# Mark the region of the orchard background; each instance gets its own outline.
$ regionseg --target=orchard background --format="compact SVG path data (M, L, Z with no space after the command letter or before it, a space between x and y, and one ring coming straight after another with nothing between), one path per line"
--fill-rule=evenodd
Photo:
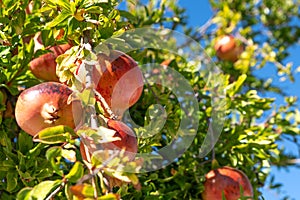
M212 169L221 166L228 166L241 170L248 176L254 191L254 199L263 199L262 189L267 184L274 189L282 189L279 184L267 180L272 166L284 168L297 165L298 152L289 153L282 147L277 144L283 141L290 141L298 147L300 114L298 107L297 97L287 95L285 89L272 83L272 78L260 78L257 73L265 68L274 70L283 82L294 82L299 68L286 60L291 50L299 41L300 34L299 21L299 1L286 0L210 1L213 15L201 28L189 26L188 17L184 9L175 1L126 1L86 0L70 1L64 0L24 1L0 0L0 71L1 128L0 133L0 199L82 199L86 198L111 199L201 199L201 194L204 190L205 175ZM77 137L82 136L82 132L55 128L44 131L35 140L18 126L15 117L15 108L18 97L23 90L45 81L36 77L30 69L30 61L49 52L49 47L68 43L73 45L70 51L58 57L56 70L59 80L75 90L79 87L76 83L76 72L79 65L75 59L71 63L63 62L65 58L77 58L82 61L90 59L89 48L95 48L102 53L107 53L111 47L106 41L112 39L126 51L122 38L126 32L137 29L150 27L160 29L169 29L178 31L202 45L203 50L196 52L202 60L196 60L204 65L213 63L222 70L222 87L226 92L224 99L226 101L224 121L221 134L213 148L205 157L201 156L200 147L207 134L212 116L212 93L207 91L205 79L197 67L197 62L188 60L188 54L179 55L156 48L142 48L127 52L140 66L157 62L156 73L163 74L167 66L183 75L193 89L198 100L199 114L199 125L192 144L181 156L169 165L154 171L142 173L134 173L123 170L113 173L114 167L136 168L142 161L123 163L121 159L103 166L98 156L90 164L84 160L79 148L80 142ZM128 110L134 122L141 127L151 124L154 128L161 125L151 123L151 104L163 104L167 117L162 129L152 137L142 138L145 131L142 127L134 129L138 137L138 153L150 152L168 145L176 136L176 132L180 123L178 101L172 95L172 91L162 87L163 83L151 85L146 81L141 98ZM244 48L237 61L228 61L218 58L215 46L217 39L224 35L233 35ZM90 96L86 92L80 96L82 101L87 104L95 103L99 114L105 113L102 103L90 101ZM174 47L178 38L174 37L165 42L167 47ZM149 37L154 44L161 41L154 35L143 35L142 39ZM279 103L273 98L267 96L271 93L285 100ZM132 45L141 43L141 37L132 37ZM176 50L184 52L189 44L185 44Z

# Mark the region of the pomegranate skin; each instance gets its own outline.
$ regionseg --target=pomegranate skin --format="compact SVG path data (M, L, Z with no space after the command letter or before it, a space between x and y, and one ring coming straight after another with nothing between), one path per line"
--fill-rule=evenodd
M125 148L127 155L132 159L133 159L138 150L137 138L133 130L124 123L120 121L114 120L109 119L107 123L108 127L116 131L116 135L115 133L114 137L120 137L121 139L122 140L117 140L110 143L104 143L104 146L110 149L120 149Z
M223 192L226 199L227 200L237 200L241 197L240 190L240 185L243 189L243 196L253 197L253 189L251 184L248 178L242 171L229 167L222 167L211 171L206 174L206 180L204 184L204 191L202 195L203 200L222 200L222 194ZM248 198L251 199L253 198Z
M30 63L30 69L34 75L36 77L42 80L49 81L54 81L58 82L60 80L59 79L56 74L56 66L57 64L55 60L58 56L62 54L66 51L72 47L72 45L68 44L61 44L63 45L54 46L49 49L53 52L50 52L45 54L40 56L40 57L33 59Z
M109 57L103 54L99 54L98 58L100 66L100 70L96 73L95 80L99 79L96 89L103 97L114 113L119 116L122 116L126 109L127 109L136 103L140 97L143 91L143 75L137 64L131 57L126 54L119 51L111 51Z
M72 90L65 85L55 82L45 82L27 89L22 92L18 98L15 110L15 114L16 120L18 124L24 131L33 136L45 128L60 125L65 125L70 127L74 129L80 122L83 111L79 100L74 100L69 102L69 97L72 93Z
M233 62L237 61L240 55L244 50L244 49L243 45L238 44L234 37L231 35L225 35L218 39L214 47L215 50L218 58L225 61L229 61Z

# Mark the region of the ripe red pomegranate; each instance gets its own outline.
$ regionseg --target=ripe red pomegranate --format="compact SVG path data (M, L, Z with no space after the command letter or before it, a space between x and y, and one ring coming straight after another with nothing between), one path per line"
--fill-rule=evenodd
M62 54L66 51L72 47L72 45L68 44L61 44L63 45L54 46L48 49L52 51L32 60L30 63L30 68L33 74L38 78L47 81L54 81L58 82L60 80L59 79L56 74L56 64L57 64L55 60L58 56Z
M242 171L229 167L222 167L217 169L213 170L206 174L206 180L204 184L204 191L202 195L203 200L222 200L222 193L223 193L226 200L237 200L241 197L240 190L240 185L243 189L243 196L248 197L253 197L253 189L251 184L248 178ZM248 198L251 199L253 198Z
M120 140L114 141L111 143L105 143L102 145L106 148L111 149L119 148L120 149L125 148L127 152L137 153L138 148L136 135L135 135L134 131L130 128L124 123L123 122L109 119L107 123L108 128L112 129L116 131L116 135L115 133L114 137L119 137L122 139Z
M24 131L33 136L45 128L60 125L66 125L74 129L81 121L82 111L81 102L77 100L71 100L70 95L72 94L72 90L65 85L59 83L53 82L45 82L25 90L19 96L16 104L15 113L16 120L18 124Z
M225 35L221 37L220 37L215 44L214 47L215 50L218 58L225 61L229 61L233 62L237 61L240 55L244 50L244 49L243 45L238 42L232 35Z
M136 103L140 97L142 93L143 89L143 75L137 64L131 57L126 54L119 51L111 51L110 55L100 54L98 58L100 66L100 69L96 69L96 73L94 80L99 80L96 90L101 94L116 115L123 116L124 111Z
M109 150L117 150L121 151L123 148L125 151L124 155L128 157L130 161L134 160L136 154L138 150L137 138L133 130L130 128L124 123L120 121L112 120L109 119L107 123L108 128L112 129L112 130L116 131L114 137L118 137L121 139L111 142L94 145L94 141L88 141L93 144L88 146L92 147L91 146L94 148L89 148L90 157L92 153L98 150L104 149ZM84 145L82 141L80 144L80 151L82 156L84 160L88 160L84 149Z

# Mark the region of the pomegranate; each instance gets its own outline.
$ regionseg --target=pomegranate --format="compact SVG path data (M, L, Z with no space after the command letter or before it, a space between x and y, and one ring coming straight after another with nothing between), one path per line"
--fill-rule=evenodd
M243 45L238 42L232 35L227 35L220 37L215 44L214 47L215 50L218 58L225 61L229 61L233 62L237 61L240 55L244 50L244 49Z
M129 152L136 153L138 149L137 143L137 139L135 134L131 128L130 128L124 123L123 122L109 119L107 123L108 127L116 131L115 137L119 137L122 139L120 140L114 141L110 143L105 143L102 145L106 148L111 149L119 148L120 149L125 148L125 150Z
M81 121L82 111L81 102L77 100L73 100L69 97L72 93L72 90L65 85L59 83L53 82L46 82L32 87L23 91L18 98L16 105L15 112L16 121L21 128L29 134L33 136L45 128L60 125L66 125L74 129Z
M56 64L57 64L55 60L58 56L64 53L64 52L72 47L72 45L68 44L61 44L63 45L54 46L49 49L53 52L50 52L45 54L37 58L33 59L30 63L30 68L33 74L38 78L47 81L54 81L58 82L60 80L59 79L56 74Z
M100 68L93 74L99 74L94 76L94 80L99 80L96 89L103 97L116 115L121 116L123 115L124 111L136 103L140 97L142 93L143 89L143 75L136 62L129 56L119 51L111 51L110 55L100 54L98 57Z
M109 119L107 123L108 128L112 129L112 130L116 131L114 137L118 137L121 139L119 140L113 141L111 142L94 145L94 141L87 141L93 144L89 146L91 146L94 148L89 148L90 157L93 152L103 149L110 150L120 150L124 149L125 151L124 155L128 157L130 161L134 160L136 154L138 149L137 139L133 130L130 128L124 123L123 122ZM80 151L82 156L84 160L88 160L84 149L84 144L82 141L80 144Z
M237 200L241 197L240 190L240 185L243 189L243 196L248 197L253 197L253 191L252 186L248 178L242 171L229 167L223 167L213 170L206 174L206 180L204 184L204 191L202 195L203 200L222 200L222 195L224 194L225 199L228 200ZM253 198L248 198L251 199Z

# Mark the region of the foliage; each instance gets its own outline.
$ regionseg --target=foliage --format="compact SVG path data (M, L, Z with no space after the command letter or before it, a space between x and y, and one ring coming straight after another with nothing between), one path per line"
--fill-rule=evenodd
M53 0L33 1L33 13L26 13L26 9L30 1L0 0L0 125L0 199L62 199L93 199L96 192L99 199L185 199L201 199L205 174L213 168L213 164L217 159L218 165L235 167L246 173L252 183L255 194L254 199L263 199L260 189L265 185L271 166L289 167L296 155L287 155L283 149L279 149L278 142L288 137L298 144L300 113L296 103L298 98L286 96L284 105L275 106L273 98L263 97L262 93L275 92L284 95L284 91L272 85L272 79L262 81L254 75L255 70L271 65L277 69L279 75L293 82L297 71L291 63L283 64L284 59L289 55L289 48L298 43L300 27L293 22L299 19L299 2L291 0L238 1L228 0L210 1L214 14L206 25L197 29L187 26L187 17L184 9L179 6L176 1L166 0L157 1L153 0L145 1L132 0L124 2L113 0ZM117 171L117 167L138 169L138 165L141 161L130 162L121 159L101 160L106 152L93 155L91 163L83 161L79 148L80 142L76 135L84 139L86 135L92 136L104 130L92 131L87 128L76 133L68 127L62 126L43 130L34 139L19 128L13 115L17 98L22 90L42 82L34 77L29 68L29 62L34 58L47 52L47 47L70 42L75 46L57 59L59 78L75 90L81 90L83 86L77 83L74 74L77 67L76 60L94 56L88 50L87 44L103 53L107 53L111 47L104 42L110 39L124 48L121 34L131 30L148 26L181 31L203 45L204 50L223 71L222 76L226 93L226 117L221 134L213 150L206 157L201 157L200 147L206 135L212 116L212 94L208 92L202 74L196 70L197 65L174 53L154 48L140 49L128 52L140 65L168 61L168 66L181 74L188 80L198 98L199 116L199 124L197 133L191 145L181 157L162 169L144 173L130 173ZM169 144L173 139L180 123L180 108L178 100L172 98L172 91L157 85L145 84L142 97L129 111L134 122L142 127L150 124L154 128L162 124L151 124L151 104L159 104L164 106L167 119L160 132L149 138L139 138L139 153L145 153ZM238 61L234 63L218 60L213 47L217 37L226 34L234 34L245 46L245 50ZM40 31L41 38L45 48L35 51L33 39L25 41ZM90 98L90 91L81 92L83 102L87 105L95 104ZM160 42L155 35L144 35L153 41L153 47ZM176 44L176 38L167 41L165 45L172 47ZM137 135L142 135L146 128L136 128ZM140 43L141 38L132 38L132 45ZM56 40L61 28L65 33L62 38ZM203 56L202 63L211 63L207 56ZM103 108L98 104L97 112L101 113Z

